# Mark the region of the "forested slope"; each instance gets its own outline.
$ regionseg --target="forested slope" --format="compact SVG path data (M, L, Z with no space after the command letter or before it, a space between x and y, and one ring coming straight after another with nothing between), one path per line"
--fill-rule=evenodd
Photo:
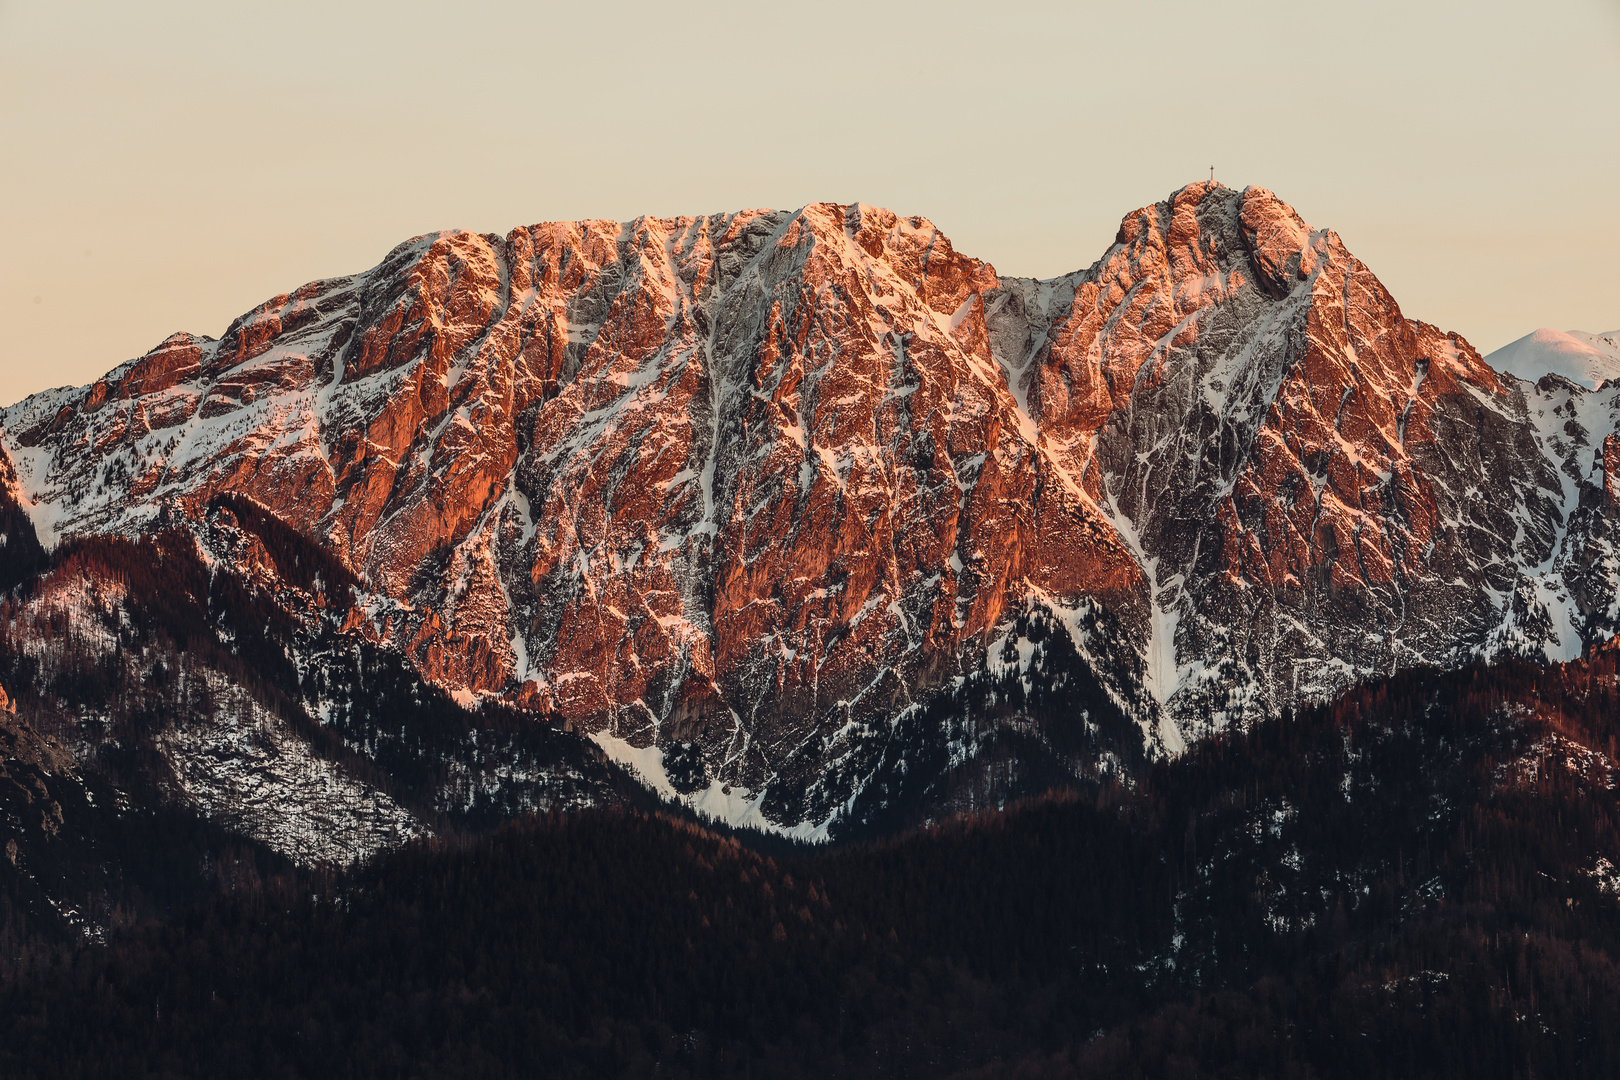
M0 1057L6 1076L941 1076L1612 1076L1620 1066L1620 827L1612 765L1620 706L1614 649L1548 670L1512 663L1446 674L1415 672L1353 691L1333 704L1206 742L1136 785L1042 799L877 843L772 854L670 817L616 808L532 817L481 836L412 842L351 876L297 869L259 875L176 919L132 926L6 982Z

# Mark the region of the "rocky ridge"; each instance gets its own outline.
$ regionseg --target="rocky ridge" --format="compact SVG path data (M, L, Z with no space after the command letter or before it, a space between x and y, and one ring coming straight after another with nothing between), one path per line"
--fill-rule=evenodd
M1504 654L1566 660L1613 633L1620 610L1615 542L1620 386L1591 391L1552 375L1534 384L1495 373L1461 337L1409 319L1332 231L1312 229L1269 191L1194 184L1124 218L1114 245L1090 269L1050 281L1008 278L956 250L930 222L860 205L668 219L544 224L497 236L452 231L413 239L365 274L310 284L260 305L215 340L179 334L91 386L40 393L0 413L10 492L47 548L92 535L186 534L213 560L223 496L264 509L330 554L353 582L313 579L292 603L324 609L341 639L394 655L465 704L498 700L543 724L590 736L654 786L716 816L816 836L917 784L934 784L930 813L1003 799L1041 754L1071 776L1098 776L1216 731L1402 668ZM328 715L318 679L299 690L311 717Z

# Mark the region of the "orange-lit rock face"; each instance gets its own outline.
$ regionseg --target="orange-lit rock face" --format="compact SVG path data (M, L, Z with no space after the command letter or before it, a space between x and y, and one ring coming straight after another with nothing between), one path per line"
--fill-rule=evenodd
M1115 246L1090 270L1056 282L1009 282L999 332L1045 449L1108 515L1153 581L1153 617L1147 633L1148 686L1190 732L1412 663L1454 663L1470 652L1512 647L1565 656L1614 628L1607 605L1575 603L1559 572L1535 590L1554 630L1529 646L1506 598L1565 551L1580 487L1594 483L1590 460L1539 436L1535 388L1497 376L1464 340L1404 318L1394 300L1330 230L1312 230L1270 192L1194 185L1124 219ZM1592 426L1613 430L1615 393L1586 399ZM1572 558L1570 575L1592 577L1591 559Z
M1620 438L1613 434L1604 435L1602 446L1602 486L1604 494L1604 504L1606 508L1620 507Z
M1124 219L1117 242L1092 269L1047 282L999 278L921 219L837 204L713 217L536 225L499 237L456 232L417 238L362 276L313 283L244 315L218 342L178 335L86 390L47 392L4 412L5 442L41 529L51 536L194 516L218 492L246 494L341 553L377 594L349 627L403 649L429 677L453 689L501 694L588 731L607 729L637 744L698 741L714 775L750 785L816 737L835 755L845 732L885 718L983 662L987 642L1032 601L1071 611L1085 600L1114 614L1120 641L1077 643L1087 655L1129 652L1146 673L1133 707L1161 744L1407 663L1452 661L1470 650L1530 647L1566 652L1613 622L1613 583L1557 591L1602 554L1614 481L1592 472L1595 449L1614 428L1612 392L1560 402L1493 373L1464 341L1410 320L1332 232L1311 230L1269 192L1193 185ZM1513 610L1564 604L1533 644ZM1560 433L1578 410L1587 442Z
M983 294L998 287L989 267L958 255L928 223L866 208L815 205L798 213L636 223L625 234L614 293L581 284L593 238L555 230L533 242L550 257L535 275L586 298L545 324L555 343L538 346L561 384L524 419L530 448L516 470L515 494L498 517L496 544L528 577L508 584L538 680L556 711L587 728L612 720L624 737L718 740L745 771L765 768L815 730L888 715L981 654L991 628L1037 584L1068 596L1130 594L1140 577L1110 528L1084 500L1058 493L1038 507L1034 494L1051 479L986 344ZM1067 588L1051 579L1068 563Z

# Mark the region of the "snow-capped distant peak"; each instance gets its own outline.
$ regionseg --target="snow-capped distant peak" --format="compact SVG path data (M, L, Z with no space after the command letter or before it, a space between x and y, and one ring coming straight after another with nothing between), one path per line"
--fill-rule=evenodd
M1485 359L1496 370L1535 382L1548 373L1556 374L1593 390L1606 379L1620 379L1620 329L1599 334L1541 328L1488 355Z

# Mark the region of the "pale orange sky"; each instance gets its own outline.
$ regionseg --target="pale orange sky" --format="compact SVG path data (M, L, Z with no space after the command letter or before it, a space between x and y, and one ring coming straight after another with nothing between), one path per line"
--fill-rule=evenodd
M365 269L410 235L456 226L503 233L516 224L860 200L930 217L966 252L990 260L1002 274L1051 275L1088 266L1109 246L1122 216L1201 176L1273 188L1315 226L1333 227L1391 289L1407 314L1459 331L1486 352L1540 326L1601 332L1620 324L1620 0L1335 5L1269 2L980 4L540 3L52 3L0 0L0 403L55 385L87 382L181 328L217 336L236 315L307 280Z

